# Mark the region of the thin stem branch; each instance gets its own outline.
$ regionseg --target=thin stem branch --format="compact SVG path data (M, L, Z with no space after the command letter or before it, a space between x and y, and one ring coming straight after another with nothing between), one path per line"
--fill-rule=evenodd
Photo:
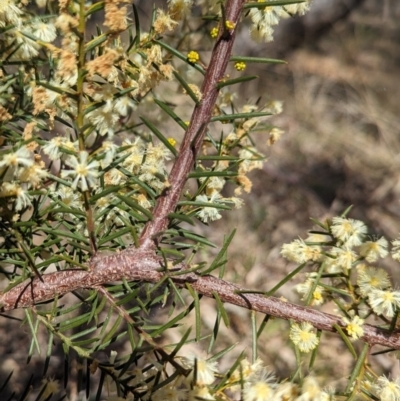
M43 282L36 277L30 281L26 281L13 288L4 294L0 295L1 312L23 307L30 307L41 302L52 299L57 295L62 295L83 288L97 288L101 285L112 281L129 280L156 283L163 279L165 274L180 288L185 288L187 283L199 294L212 298L216 292L221 301L286 320L292 320L296 322L308 322L318 329L331 332L335 331L334 325L345 326L340 317L321 312L310 308L286 302L274 297L267 297L262 294L253 294L246 290L233 284L209 275L201 276L194 273L175 275L171 272L167 273L163 267L163 259L159 257L151 250L147 250L130 248L120 253L108 256L97 256L91 260L90 271L75 270L63 271L42 275ZM370 325L364 325L364 335L360 338L371 346L378 344L400 350L400 334ZM188 268L184 263L173 267L181 271Z
M141 245L147 248L154 248L155 244L152 240L156 234L166 229L169 222L168 215L175 211L177 204L180 199L187 177L192 168L201 145L217 99L219 89L217 85L224 76L230 58L235 37L236 30L227 31L221 26L219 30L220 34L212 52L210 64L207 69L201 89L202 97L201 101L195 106L190 123L181 146L178 157L176 158L169 177L170 186L158 199L153 212L154 217L153 220L147 223L141 235ZM225 13L227 19L237 26L242 8L244 4L245 0L231 0L227 1ZM221 20L221 24L225 21Z
M78 95L77 106L77 114L76 125L78 137L79 149L81 151L86 151L84 125L84 111L85 107L84 96L84 87L86 72L85 66L86 62L85 41L86 22L85 9L85 0L79 0L79 21L78 30L79 34L78 51L78 68L77 91ZM97 248L93 211L89 201L90 197L89 190L83 191L84 206L86 214L87 226L92 255L96 254Z

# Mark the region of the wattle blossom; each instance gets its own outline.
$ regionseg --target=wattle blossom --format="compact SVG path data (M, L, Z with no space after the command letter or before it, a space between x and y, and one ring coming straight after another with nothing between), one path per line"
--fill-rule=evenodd
M72 170L63 170L61 174L62 178L73 177L73 182L71 186L72 189L76 189L79 185L82 191L87 191L90 187L94 188L97 184L99 162L94 160L88 163L88 152L82 150L79 154L79 160L76 156L71 156L67 159L66 164L72 168Z

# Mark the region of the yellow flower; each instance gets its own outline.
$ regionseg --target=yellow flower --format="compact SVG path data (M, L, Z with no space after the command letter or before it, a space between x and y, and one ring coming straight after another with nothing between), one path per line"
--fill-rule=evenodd
M361 221L352 219L348 219L340 217L334 217L332 220L331 231L333 236L337 239L343 242L347 248L351 248L355 246L361 245L363 237L367 234L367 228L365 224Z
M169 12L172 18L177 21L182 19L186 16L190 15L191 8L193 5L193 0L169 0L168 3Z
M396 291L373 289L368 294L369 303L375 313L379 315L383 313L386 317L390 318L394 316L396 310L400 309L400 291Z
M300 324L294 323L291 327L289 336L292 341L298 348L302 352L307 353L315 349L319 342L319 340L317 336L313 330L313 326L310 323L304 322Z
M190 355L184 358L183 362L186 368L192 369L189 375L186 379L188 383L192 382L197 386L203 387L211 384L215 381L215 376L218 372L217 363L216 361L210 361L203 358L197 357L194 355Z
M281 251L281 255L285 258L291 261L299 263L304 263L308 261L318 261L321 256L321 248L318 246L310 246L305 243L303 239L296 239L290 243L283 245Z
M325 401L330 400L334 400L332 391L327 390L327 391L322 390L314 376L310 375L310 376L305 377L301 390L301 395L295 399L298 401L315 400L323 400Z
M218 27L214 27L210 32L210 36L214 39L218 36L219 31Z
M47 171L43 169L40 165L36 164L32 165L33 166L20 168L18 172L18 177L20 181L28 183L28 185L32 187L32 188L36 188L40 186L42 180L47 177Z
M231 21L227 20L225 23L226 28L229 30L233 30L235 27L235 23Z
M154 28L154 29L157 33L161 34L168 30L169 31L171 31L175 29L176 25L178 25L178 24L174 19L173 20L169 14L160 9L157 9L156 14L157 17L153 24Z
M29 196L26 190L20 185L15 182L3 182L0 187L0 198L15 197L15 210L18 211L31 205L32 204Z
M0 168L7 167L15 168L23 166L24 167L31 167L34 163L31 152L25 147L27 146L23 146L16 151L17 152L12 152L2 155L2 159L0 161Z
M249 380L254 378L256 375L260 375L263 371L263 362L258 358L252 365L246 358L241 361L239 365L228 379L228 383L233 384L228 387L233 391L240 382L242 378L244 382L249 382Z
M362 296L368 296L371 291L377 289L383 290L391 287L391 282L388 274L385 270L380 268L368 267L363 264L358 266L357 267L357 283L359 287Z
M313 278L307 278L307 279L304 283L300 283L295 286L295 290L303 297L300 299L304 301L309 298L310 292L312 289L314 285L315 279ZM325 292L323 287L318 285L317 285L314 290L311 300L310 305L316 305L314 306L322 305L324 302L324 294Z
M384 376L380 376L374 386L376 394L379 394L379 399L382 401L387 401L398 400L400 397L400 383L398 379L391 381Z
M71 176L73 178L73 182L71 186L72 189L76 189L79 183L82 191L89 191L89 186L92 188L97 186L97 182L99 162L95 160L88 162L89 156L88 152L84 151L80 151L78 157L71 156L67 159L66 163L72 170L61 170L61 177L64 178Z
M364 324L364 320L362 319L358 316L354 316L352 320L351 320L347 318L343 318L343 321L346 325L345 329L350 337L354 340L355 340L363 336L364 332L362 325Z
M246 67L246 63L242 62L236 62L235 65L234 64L236 70L239 71L244 71Z
M274 398L274 394L276 386L276 380L274 375L266 370L262 370L258 376L247 381L244 386L243 393L243 401L268 401Z
M187 58L189 62L193 64L199 61L200 57L198 53L195 51L191 51L187 54Z
M388 241L383 237L374 241L367 241L363 243L360 247L360 256L364 257L369 262L375 262L379 257L383 258L387 256L388 252L387 247L388 249Z
M171 137L167 139L170 144L171 144L174 148L177 142L174 138Z

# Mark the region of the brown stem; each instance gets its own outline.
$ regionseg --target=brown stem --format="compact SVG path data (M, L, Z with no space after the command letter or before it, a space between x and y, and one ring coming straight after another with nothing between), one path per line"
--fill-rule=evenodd
M26 281L13 288L4 294L0 295L1 312L23 307L29 307L42 302L78 289L87 288L97 288L101 285L111 281L119 281L124 278L129 281L138 281L156 283L163 279L165 274L169 274L170 279L179 287L185 288L187 283L191 284L192 288L200 294L212 298L216 292L222 302L236 305L279 318L299 322L308 322L318 329L326 331L335 331L334 324L345 326L339 317L287 302L274 297L267 297L262 294L243 293L244 289L233 284L209 275L201 276L194 273L174 275L175 269L180 270L188 267L182 264L175 266L173 271L165 273L163 266L163 259L155 255L153 251L132 248L110 256L98 256L92 259L90 271L71 270L52 273L42 276L43 282L36 278L31 281ZM389 331L369 325L364 325L364 335L360 338L372 346L378 344L400 350L400 338L399 333Z
M201 101L196 105L178 155L175 161L169 176L170 187L159 197L153 213L154 217L153 220L147 223L141 235L141 245L147 248L155 247L152 237L158 233L166 229L169 221L168 214L174 212L183 190L188 175L192 168L201 145L216 102L219 90L217 86L218 82L223 78L230 58L235 36L236 30L226 31L220 26L220 34L212 53L210 64L207 69L201 89L202 97ZM245 0L232 0L227 2L226 7L226 20L231 21L237 26L242 8Z

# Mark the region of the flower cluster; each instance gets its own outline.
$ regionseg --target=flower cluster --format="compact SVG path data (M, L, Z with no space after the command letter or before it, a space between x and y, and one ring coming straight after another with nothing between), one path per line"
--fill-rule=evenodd
M394 318L400 308L400 291L393 288L388 273L382 268L369 265L389 255L389 242L383 237L373 237L368 235L368 227L361 221L342 216L329 219L324 223L318 222L320 230L312 232L309 237L304 240L300 238L282 246L281 255L290 261L302 264L309 264L316 267L317 272L306 273L306 279L294 287L301 296L302 300L311 305L320 305L329 300L333 300L339 307L345 332L354 340L363 336L363 329L364 319L372 313L384 319ZM303 341L307 334L305 328L293 325L296 329L291 338L300 349L306 351ZM392 250L393 259L398 260L397 240L394 240ZM310 339L310 350L313 345Z
M20 148L3 153L0 163L0 175L4 178L0 186L0 198L5 198L14 203L15 211L19 211L31 205L31 199L29 195L29 190L38 188L47 175L47 171L41 158L40 155L35 154L30 150L28 146L21 146Z
M367 374L363 381L361 383L361 389L364 394L370 396L371 399L377 399L381 401L392 401L400 399L400 381L396 378L392 380L385 376L384 375L377 377Z
M21 133L13 131L11 137L20 139L7 148L0 163L0 171L4 171L0 188L0 197L6 198L17 212L24 210L38 197L31 192L43 187L45 178L49 194L54 201L62 201L61 193L69 188L96 196L108 186L117 186L143 208L150 209L154 203L154 196L168 187L167 172L172 153L164 144L150 138L151 133L142 129L132 129L128 126L135 123L135 110L146 107L143 101L151 91L156 91L161 82L172 80L175 67L169 55L157 42L160 34L174 30L180 20L189 16L194 1L182 0L168 2L168 11L157 9L151 30L141 34L140 40L125 46L117 34L127 27L127 9L122 0L105 8L104 23L110 30L108 35L117 35L114 40L99 40L108 36L103 33L86 45L86 59L79 54L83 50L78 30L78 6L65 7L60 4L60 16L54 19L29 19L23 6L17 6L10 0L0 14L1 26L16 25L4 34L5 46L12 55L5 53L2 59L12 61L37 60L37 67L23 71L22 82L4 77L8 95L2 101L2 118L7 121L12 117L9 111L14 100L14 88L23 82L27 105L31 104L30 121ZM234 129L221 142L213 145L221 158L211 166L198 163L198 169L203 170L206 178L199 177L203 191L195 193L193 210L199 219L206 223L221 218L221 210L240 207L243 201L236 197L225 198L221 193L228 180L237 183L236 195L250 191L252 184L247 174L254 169L262 168L264 157L256 148L250 135L253 130L263 128L261 116L233 120ZM246 113L259 112L278 114L282 108L280 102L259 107L246 105L236 112ZM105 213L105 207L119 202L110 194L92 204L99 214ZM225 91L218 99L218 107L224 114L227 107L232 108L234 95ZM116 215L108 209L104 222L108 227L114 220L121 224L121 209ZM76 194L72 208L83 210L83 199ZM200 56L195 50L188 53L188 63L196 63ZM270 134L274 143L282 131L273 127ZM206 140L203 147L204 154L209 155L211 143ZM195 84L189 83L199 100L202 95ZM231 21L226 21L226 30L235 29ZM84 73L79 79L78 72L79 65ZM174 147L175 139L170 137L168 141ZM152 197L146 188L156 191ZM214 10L215 4L209 4L209 10ZM63 180L54 182L53 175ZM66 209L65 216L74 217ZM229 161L233 154L238 159ZM245 63L238 63L242 70ZM42 64L50 67L40 68ZM118 138L123 132L123 139Z
M246 358L241 360L236 369L229 373L223 373L219 371L217 361L192 355L188 357L178 357L189 372L188 377L178 373L174 380L165 386L155 385L166 379L164 366L155 360L147 358L144 365L127 372L124 376L129 377L129 383L141 396L142 400L169 401L185 401L206 400L215 401L221 399L228 400L241 399L245 401L258 401L283 400L304 401L312 399L332 401L335 399L333 391L324 390L319 385L316 379L312 375L305 377L301 385L291 382L279 382L273 373L268 370L260 359L251 364ZM110 398L115 391L114 386L109 389ZM224 380L224 386L219 386L220 380Z
M194 64L194 63L198 62L200 58L199 54L195 51L190 51L187 56L187 58L189 62Z
M310 0L300 3L281 6L281 5L274 6L270 5L263 7L258 6L251 9L249 15L252 22L250 32L252 39L258 42L269 42L273 40L273 28L278 24L280 19L289 17L295 14L302 15L308 10L310 4ZM258 0L258 3L266 2L266 0Z

